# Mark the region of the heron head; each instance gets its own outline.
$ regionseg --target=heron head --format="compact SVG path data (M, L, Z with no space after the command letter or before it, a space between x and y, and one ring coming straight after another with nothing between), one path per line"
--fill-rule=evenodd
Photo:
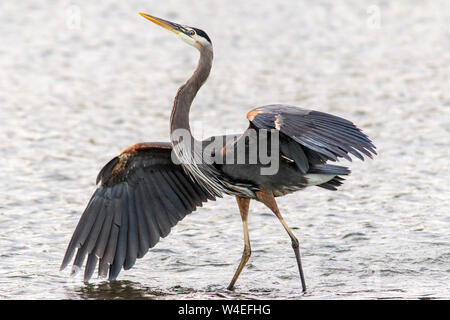
M143 13L138 13L143 17L168 30L174 33L177 37L190 45L195 47L199 49L206 46L212 46L211 40L206 33L202 30L195 28L175 23L159 18Z

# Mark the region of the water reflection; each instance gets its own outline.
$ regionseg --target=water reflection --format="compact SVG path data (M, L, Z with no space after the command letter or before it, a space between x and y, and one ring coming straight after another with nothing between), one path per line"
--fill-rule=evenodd
M88 283L78 288L68 295L73 297L74 293L79 299L93 299L108 300L112 299L119 300L143 300L159 298L168 294L156 289L144 286L139 283L131 281L119 281L107 281L95 284L91 283Z
M195 299L199 298L204 299L259 299L264 298L274 290L267 289L252 289L248 291L243 291L239 290L233 291L229 291L224 287L215 285L211 285L199 290L190 287L186 287L178 285L173 286L164 290L149 287L137 282L125 280L123 281L116 280L114 281L103 281L99 283L85 283L84 285L74 288L66 288L66 296L70 299L97 300L143 300L166 299ZM299 298L305 294L301 294L296 297Z

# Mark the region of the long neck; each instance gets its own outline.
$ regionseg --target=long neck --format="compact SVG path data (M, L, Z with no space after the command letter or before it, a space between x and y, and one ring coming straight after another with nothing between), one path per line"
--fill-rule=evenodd
M223 191L222 182L217 179L218 174L214 172L215 168L208 163L204 163L203 145L201 141L197 141L192 135L189 123L189 113L191 105L198 91L208 77L211 69L213 57L212 47L208 45L205 47L200 47L200 58L196 69L192 76L184 85L180 87L175 98L170 121L170 135L173 148L172 161L182 166L186 173L190 175L192 179L202 186L207 193L211 196L220 196ZM176 157L173 157L174 153Z
M170 133L173 138L175 130L183 130L192 137L189 122L189 113L191 105L198 91L207 79L211 69L213 57L213 52L211 47L203 47L199 48L200 54L199 62L195 71L185 84L180 87L174 100L170 121Z

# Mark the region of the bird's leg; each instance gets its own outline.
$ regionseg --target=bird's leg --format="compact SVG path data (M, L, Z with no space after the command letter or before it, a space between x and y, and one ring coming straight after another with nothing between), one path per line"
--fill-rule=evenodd
M300 275L302 286L303 292L307 291L306 290L306 285L300 257L299 242L285 222L279 210L276 202L272 192L270 191L262 190L255 193L258 200L265 204L269 209L271 209L280 221L286 231L291 239L292 245L296 258Z
M242 270L249 259L251 254L251 250L249 237L247 220L250 200L250 198L244 198L236 195L236 198L239 208L243 224L244 236L244 249L240 263L227 289L232 290Z

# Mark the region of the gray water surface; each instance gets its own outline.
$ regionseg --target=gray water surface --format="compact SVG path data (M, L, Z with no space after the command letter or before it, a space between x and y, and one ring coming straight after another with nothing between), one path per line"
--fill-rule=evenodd
M0 151L2 156L0 194L0 299L220 299L291 299L306 298L343 299L450 298L450 27L450 3L446 1L289 1L179 1L83 1L39 1L0 1ZM102 166L125 147L141 141L167 141L170 110L176 90L191 74L197 61L197 51L136 14L141 11L206 30L214 43L215 58L211 77L196 97L190 116L197 137L242 131L249 125L245 113L258 105L285 103L332 113L354 121L374 141L379 155L373 160L341 164L351 166L352 174L337 193L314 187L277 200L282 213L300 241L308 293L303 295L289 238L274 215L260 203L252 202L249 223L252 255L233 292L225 290L240 260L243 247L242 222L233 197L209 203L183 220L154 248L114 282L95 279L85 285L81 274L70 278L70 270L58 271L64 252L81 214L95 188L95 177Z

